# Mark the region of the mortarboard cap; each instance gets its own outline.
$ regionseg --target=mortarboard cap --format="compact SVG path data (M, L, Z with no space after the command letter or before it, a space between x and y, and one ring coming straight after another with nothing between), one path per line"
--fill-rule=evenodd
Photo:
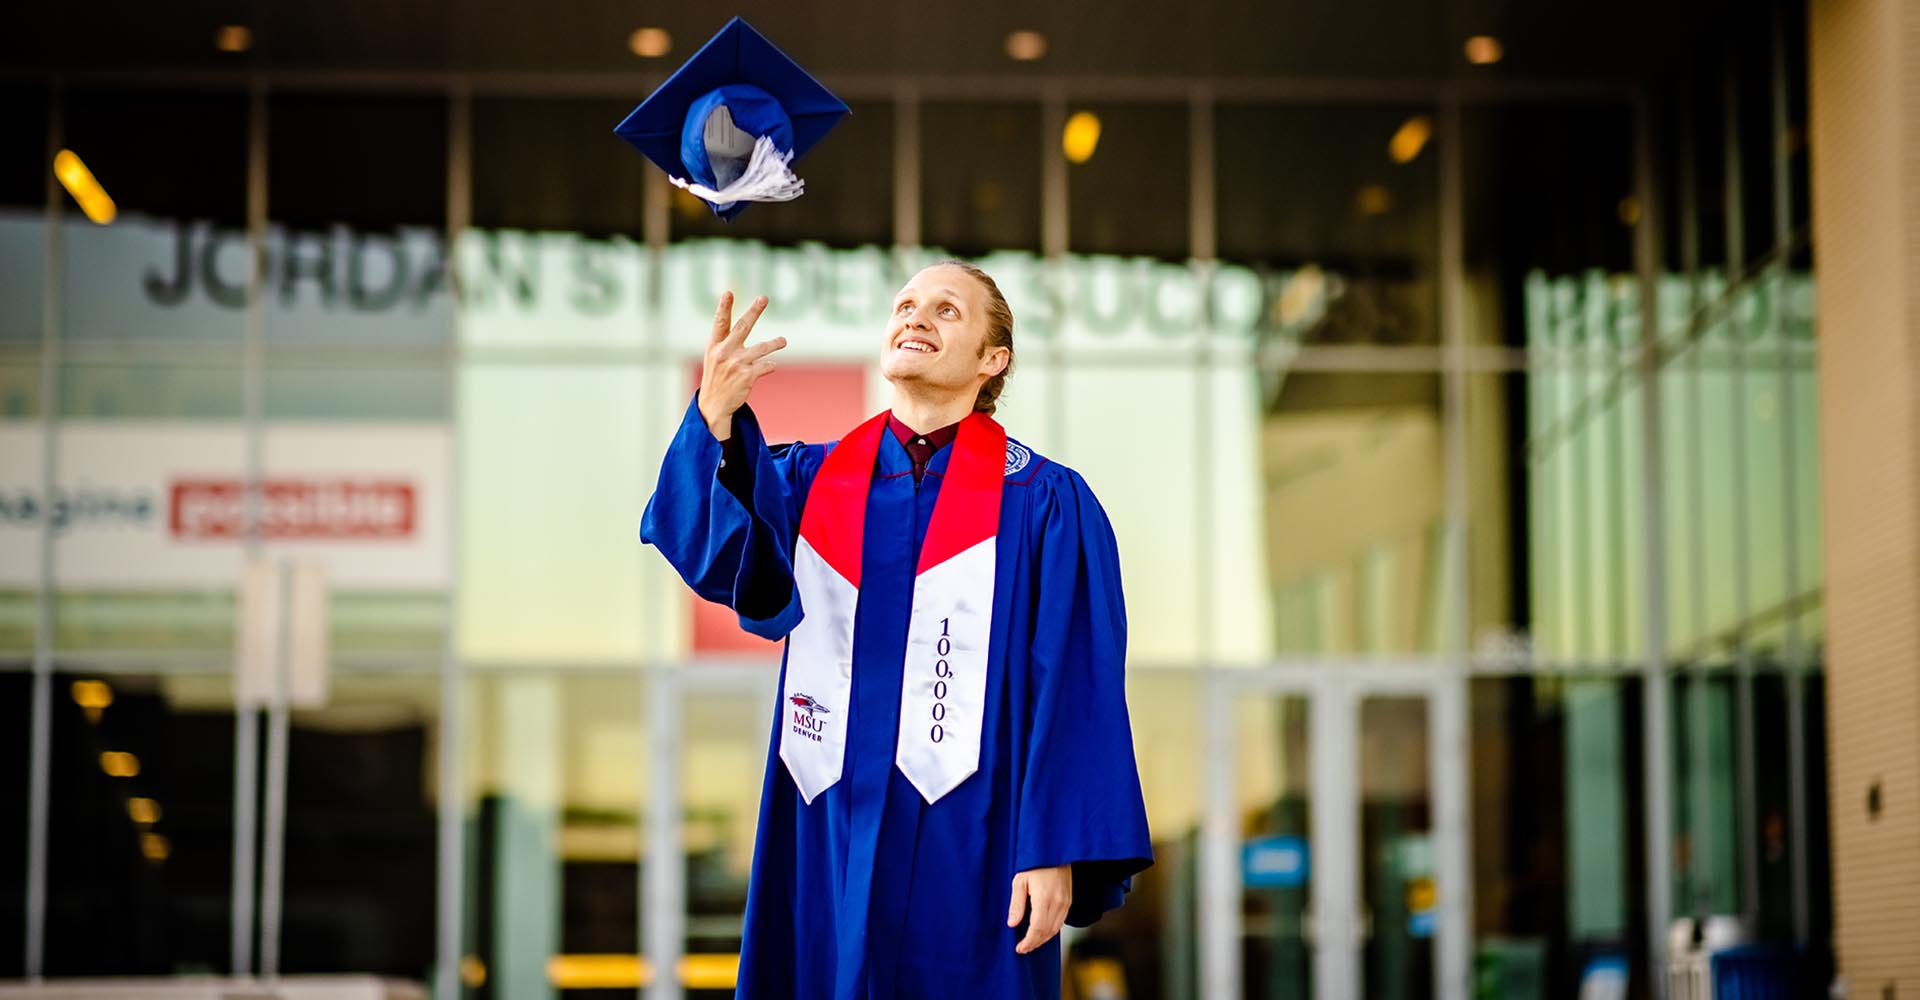
M722 219L732 219L752 201L787 201L799 196L805 184L787 167L791 160L807 151L849 111L847 106L741 18L735 17L617 126L615 132L665 171L674 183L707 200Z

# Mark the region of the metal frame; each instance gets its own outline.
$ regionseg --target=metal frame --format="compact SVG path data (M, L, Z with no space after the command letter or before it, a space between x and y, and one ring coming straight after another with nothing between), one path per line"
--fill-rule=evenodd
M1658 317L1652 292L1660 270L1651 127L1646 97L1615 82L962 76L929 78L839 77L831 82L851 98L892 101L895 109L894 226L898 245L919 242L919 106L928 100L1029 99L1042 109L1042 256L1059 259L1070 247L1066 162L1055 139L1072 101L1186 102L1190 126L1190 243L1196 266L1209 266L1217 230L1212 133L1213 109L1228 103L1324 105L1428 104L1439 112L1441 343L1421 348L1312 347L1292 361L1301 370L1441 372L1446 446L1446 557L1455 594L1467 594L1467 373L1525 371L1538 352L1467 344L1464 305L1461 118L1467 104L1617 101L1634 110L1636 194L1645 214L1633 244L1647 343L1634 358L1634 375L1651 389L1664 363L1652 337ZM248 242L258 255L267 225L266 94L272 92L419 93L449 96L448 241L456 241L470 222L472 159L470 111L474 96L603 96L642 93L658 79L652 74L119 71L76 69L52 77L47 154L61 146L62 90L71 83L249 91L251 98L248 175ZM1435 976L1440 996L1465 995L1472 942L1466 770L1466 678L1510 673L1581 672L1588 667L1531 662L1511 669L1471 661L1465 596L1452 603L1447 648L1405 680L1433 698L1435 837L1457 846L1438 855L1443 917ZM1396 676L1393 665L1311 662L1238 670L1206 669L1202 736L1218 766L1204 777L1209 803L1202 829L1201 972L1207 995L1234 995L1239 986L1232 802L1231 695L1249 685L1369 685ZM1646 641L1643 652L1648 951L1659 962L1671 905L1665 550L1657 392L1642 392ZM43 518L34 661L25 948L28 977L40 977L45 947L52 674L55 662L82 659L104 673L218 663L217 654L173 653L137 657L115 651L55 650L52 528ZM465 867L460 723L466 676L488 665L463 662L457 640L460 505L455 497L445 646L435 669L440 679L436 1000L458 997ZM679 801L679 705L689 693L752 688L765 680L758 672L683 670L650 648L648 717L654 803ZM57 483L60 365L69 348L82 356L97 348L62 341L62 193L49 174L46 185L46 281L39 360L44 423L43 496ZM252 895L258 714L239 711L236 724L234 972L249 973L254 949ZM1788 686L1795 927L1803 942L1809 933L1803 638L1790 622ZM644 865L645 953L667 971L683 949L685 886L675 864ZM264 314L257 273L252 276L245 347L249 482L259 478ZM1774 145L1775 253L1755 266L1784 273L1791 233L1787 154ZM517 352L463 353L456 330L443 355L416 359L456 369L452 425L460 426L459 367L521 361ZM643 225L648 248L660 253L671 239L666 186L650 174ZM1772 109L1775 134L1786 131L1784 0L1775 0ZM646 821L647 850L654 859L678 858L681 835L671 807L652 809ZM1103 360L1118 365L1192 364L1203 383L1218 362L1182 349ZM1063 356L1055 345L1046 422L1057 441L1065 424ZM647 348L580 358L663 362L671 356L656 315ZM417 658L342 657L342 668L417 670ZM678 981L664 973L647 990L653 1000L679 996ZM1211 450L1197 446L1196 491L1212 479ZM1750 732L1743 739L1743 785L1751 801ZM658 637L657 612L649 599L641 627ZM1200 560L1211 560L1212 538L1197 525ZM1212 574L1203 571L1195 604L1204 610ZM152 356L186 357L194 345L170 345ZM1791 406L1790 371L1781 366L1782 406ZM233 346L223 341L198 347L210 360ZM1798 460L1792 441L1782 441L1788 476ZM1789 587L1797 586L1802 570L1789 552ZM0 79L43 79L48 74L8 71ZM651 595L658 573L642 573L642 596ZM640 435L661 432L650 409ZM1803 515L1788 507L1790 533Z

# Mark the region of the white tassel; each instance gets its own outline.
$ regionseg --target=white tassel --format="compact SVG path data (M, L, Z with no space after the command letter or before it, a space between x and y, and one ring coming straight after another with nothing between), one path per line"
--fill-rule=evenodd
M741 201L774 202L794 200L803 193L805 183L787 168L793 154L780 152L768 136L760 136L755 144L750 159L740 176L718 190L677 177L670 178L674 184L723 209Z

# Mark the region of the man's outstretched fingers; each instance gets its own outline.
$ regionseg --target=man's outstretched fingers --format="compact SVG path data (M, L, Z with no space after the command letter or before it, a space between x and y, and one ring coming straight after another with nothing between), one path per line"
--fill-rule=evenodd
M761 342L747 349L747 360L757 361L787 346L787 340L783 337L776 337L765 341Z
M729 334L732 324L731 314L733 301L731 291L721 293L718 305L711 337L712 342L717 343L725 339Z
M1015 875L1012 885L1012 891L1007 921L1008 928L1017 927L1026 909L1027 899L1027 876L1025 872Z
M743 343L748 333L768 304L768 299L764 296L758 296L750 305L748 311L732 326L732 339L737 343Z

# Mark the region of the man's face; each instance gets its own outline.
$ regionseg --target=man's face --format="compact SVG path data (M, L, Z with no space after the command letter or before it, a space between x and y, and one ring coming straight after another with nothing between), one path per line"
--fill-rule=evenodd
M1005 348L983 350L989 329L986 316L987 292L973 276L952 266L934 266L917 273L894 298L883 350L882 371L891 383L911 382L931 388L961 391L1004 369L1008 353Z

